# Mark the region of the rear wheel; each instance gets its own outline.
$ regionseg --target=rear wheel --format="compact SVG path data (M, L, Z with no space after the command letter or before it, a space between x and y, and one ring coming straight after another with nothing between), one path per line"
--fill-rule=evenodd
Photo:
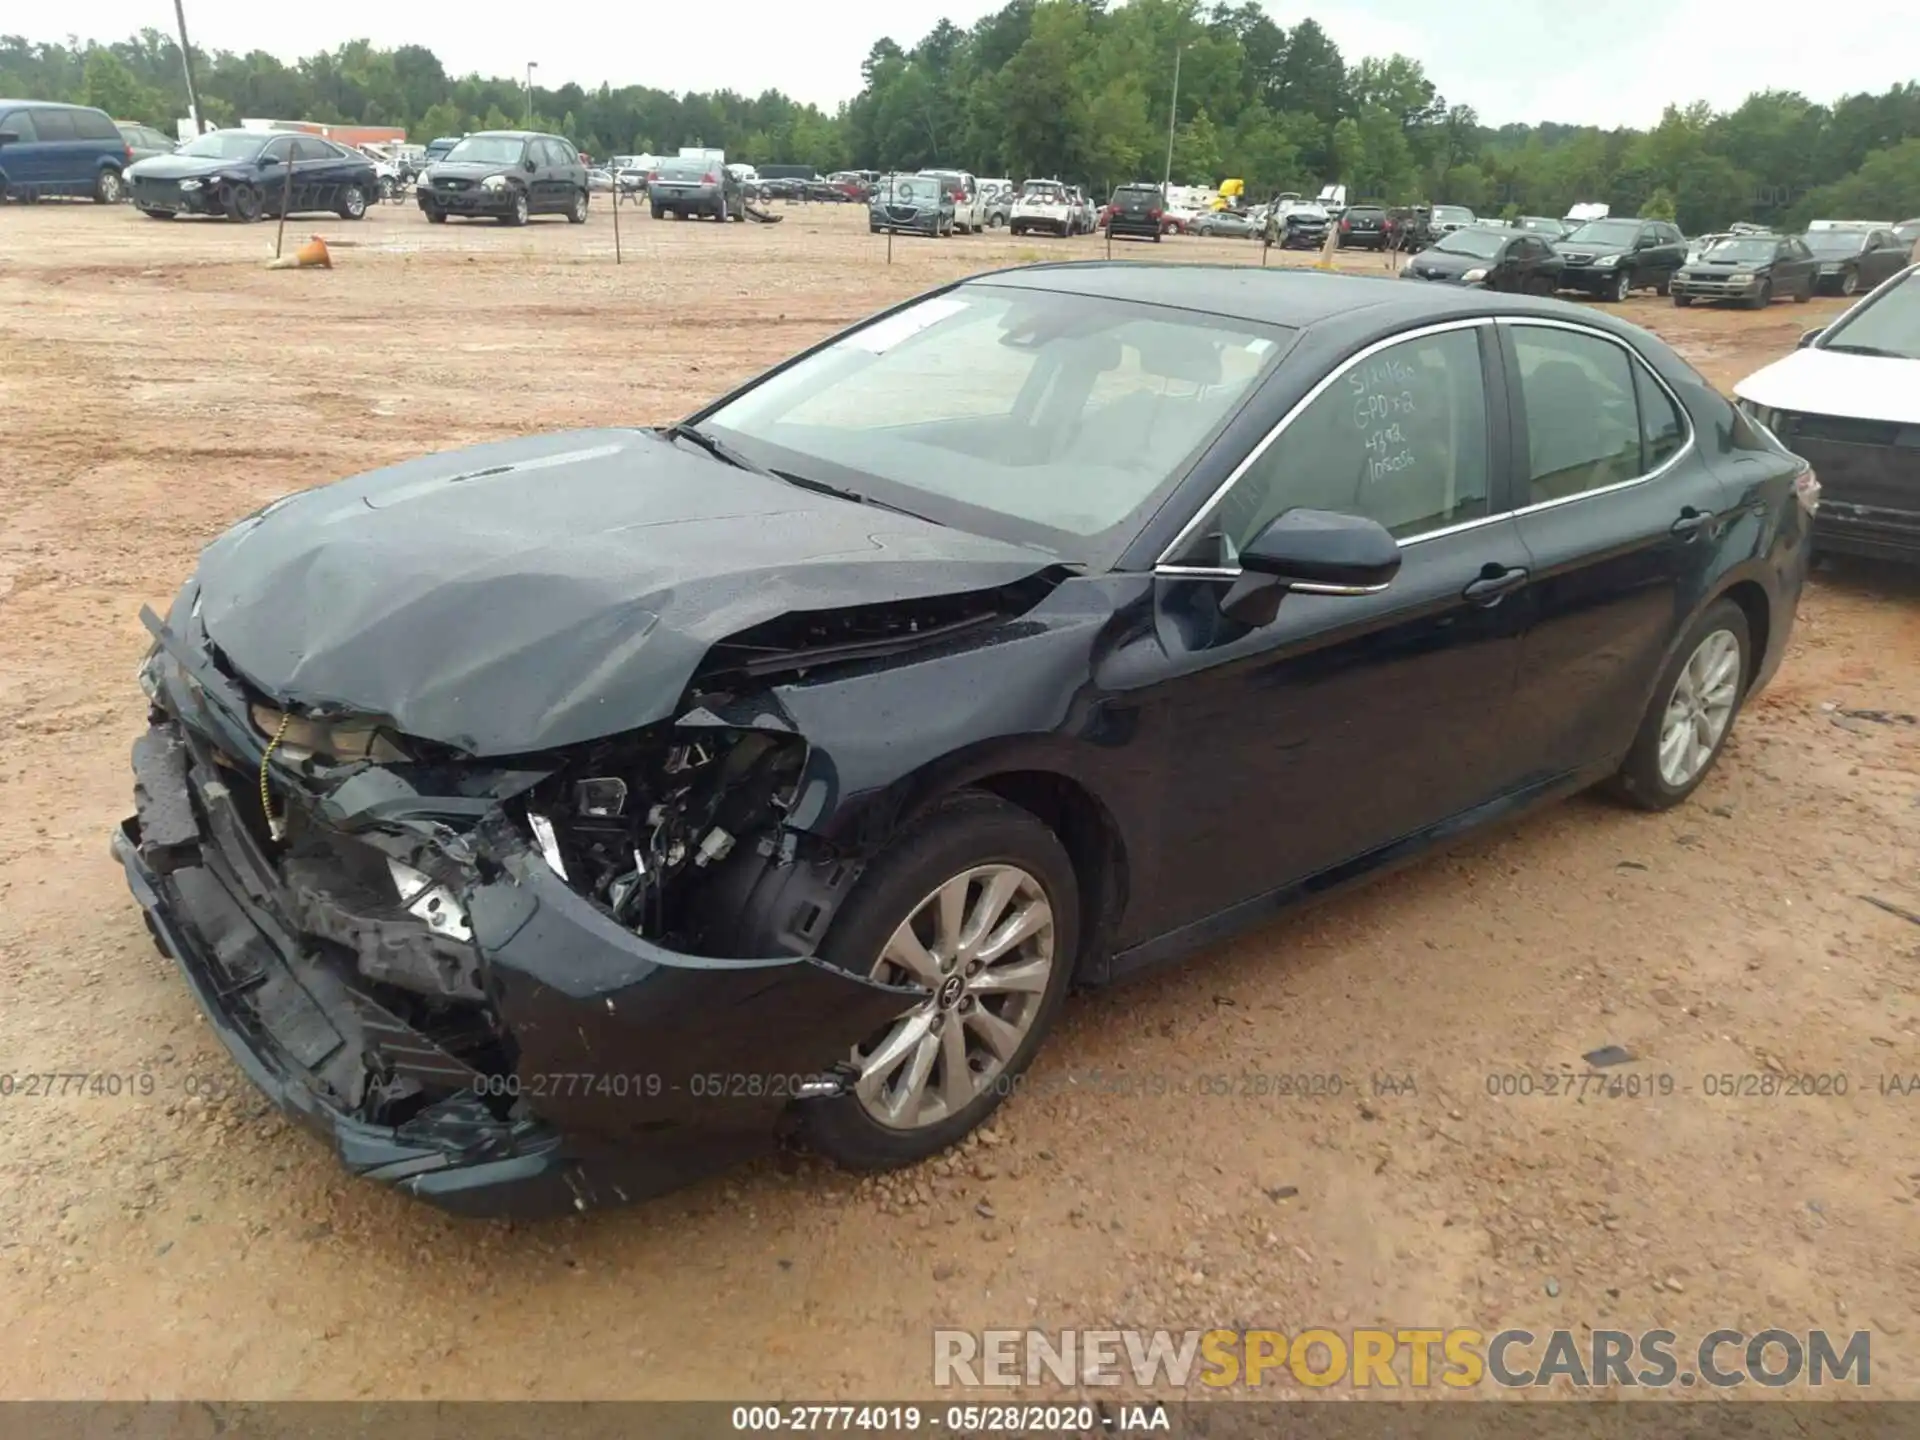
M107 168L100 171L96 178L93 197L96 202L108 204L118 203L125 198L126 193L124 179L119 169Z
M856 1046L848 1059L860 1076L849 1094L806 1106L802 1125L811 1144L838 1163L856 1169L887 1169L917 1161L955 1143L991 1115L1037 1052L1066 991L1077 955L1079 900L1075 870L1056 836L1032 814L979 791L951 796L912 825L860 881L821 948L827 963L889 983L920 987L928 996Z
M379 197L382 202L387 202L393 199L396 189L396 184L394 178L389 176L381 176L378 181L378 189Z
M350 184L341 191L338 212L342 218L351 221L358 221L364 219L367 207L367 196L360 186Z
M663 207L656 204L650 206L650 217L655 220L662 219L664 214Z
M1793 297L1796 303L1807 303L1814 297L1817 280L1817 275L1809 273L1803 284L1795 293Z
M1692 625L1661 677L1639 731L1621 768L1608 784L1615 797L1644 810L1665 810L1682 802L1701 783L1723 747L1744 696L1746 681L1752 670L1750 629L1744 612L1729 599L1718 600Z

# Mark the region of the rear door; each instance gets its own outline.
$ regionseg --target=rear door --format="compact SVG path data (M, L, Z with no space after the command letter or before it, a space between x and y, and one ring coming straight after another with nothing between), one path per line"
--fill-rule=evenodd
M1879 230L1869 235L1861 261L1860 276L1863 289L1879 285L1908 264L1908 247L1902 245L1893 231Z
M1511 388L1515 471L1521 490L1517 524L1529 556L1534 617L1522 649L1512 737L1513 758L1529 781L1569 772L1624 752L1640 720L1648 692L1681 619L1691 612L1709 576L1717 533L1726 521L1731 499L1693 450L1691 423L1676 399L1620 339L1576 323L1514 318L1498 322Z
M32 123L38 140L34 146L32 183L41 194L70 195L89 193L93 182L88 162L92 148L80 139L71 110L38 107L32 111Z

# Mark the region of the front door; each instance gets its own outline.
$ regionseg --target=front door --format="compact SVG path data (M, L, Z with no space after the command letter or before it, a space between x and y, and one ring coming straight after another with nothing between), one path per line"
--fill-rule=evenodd
M1457 321L1389 344L1344 367L1271 440L1159 573L1154 627L1166 678L1139 691L1143 723L1159 727L1176 761L1167 779L1154 893L1182 897L1162 928L1173 928L1302 881L1470 809L1506 787L1509 708L1528 608L1526 553L1513 520L1503 515L1499 433L1489 420L1492 326ZM1249 630L1223 619L1218 608L1233 554L1274 517L1294 507L1365 515L1383 523L1403 544L1403 568L1384 592L1358 595L1288 594L1271 624Z
M1676 402L1620 339L1576 325L1517 321L1500 325L1514 382L1515 454L1527 486L1517 518L1531 573L1532 625L1524 642L1515 704L1512 757L1530 781L1567 773L1625 752L1680 619L1692 610L1707 580L1717 531L1731 502L1709 469L1684 453L1689 426Z

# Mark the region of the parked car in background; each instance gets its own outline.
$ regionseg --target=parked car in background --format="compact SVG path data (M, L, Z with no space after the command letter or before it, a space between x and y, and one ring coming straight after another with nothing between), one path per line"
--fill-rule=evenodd
M923 234L932 237L949 237L954 232L954 209L951 186L940 176L895 174L881 177L869 203L869 233Z
M985 224L989 229L1009 226L1013 206L1018 197L1017 189L1010 180L998 177L984 177L977 180L985 212Z
M1324 243L1332 223L1332 217L1318 202L1294 204L1279 216L1278 243L1282 249L1319 249Z
M1793 452L1811 461L1821 479L1820 504L1814 518L1815 548L1920 565L1920 429L1920 266L1913 266L1888 279L1825 328L1805 332L1795 352L1744 379L1734 388L1741 408Z
M986 229L987 206L980 194L977 180L968 172L946 169L930 169L918 173L937 177L946 185L953 208L952 224L955 231L975 234Z
M1801 303L1811 299L1819 281L1819 264L1810 248L1798 238L1767 234L1730 236L1707 248L1697 260L1690 261L1671 278L1669 289L1675 306L1687 307L1697 299L1734 300L1750 308L1766 308L1773 299L1789 297Z
M1818 285L1821 290L1850 297L1876 287L1908 264L1911 242L1902 242L1895 228L1852 230L1832 229L1809 231L1800 237L1818 263Z
M1698 262L1709 248L1734 236L1731 231L1712 233L1691 237L1687 241L1683 266L1690 266Z
M646 1199L792 1137L848 1168L897 1169L959 1144L1016 1091L1071 991L1136 975L1533 808L1594 786L1645 812L1685 805L1791 644L1817 489L1807 464L1775 445L1655 335L1555 302L1349 276L1125 263L999 270L892 307L669 426L550 433L443 452L286 496L210 542L164 618L148 609L130 815L111 842L155 942L180 968L209 1027L273 1104L329 1139L349 1169L464 1213L566 1214ZM1162 987L1154 1006L1210 1018L1218 960L1189 988ZM304 1162L261 1184L260 1213L299 1214ZM1075 1061L1125 1060L1125 1039L1077 1033ZM793 1076L772 1088L709 1077Z
M1578 227L1569 221L1542 216L1519 216L1513 223L1514 227L1542 237L1550 243L1556 243L1570 234Z
M1673 275L1683 266L1687 252L1686 241L1677 228L1665 221L1608 217L1584 223L1557 246L1564 262L1561 274L1561 286L1615 301L1624 301L1633 289L1654 287L1662 296L1668 294Z
M374 166L378 198L383 201L392 200L401 193L413 178L407 168L397 161L362 146L347 146L346 148L362 156Z
M1030 179L1023 183L1019 196L1011 208L1008 225L1011 234L1042 233L1065 237L1076 232L1077 214L1070 192L1060 181L1049 179Z
M1113 193L1106 211L1106 230L1111 239L1132 238L1159 241L1163 232L1164 208L1163 193L1159 186L1141 182L1118 186Z
M464 137L446 136L433 139L425 146L421 164L422 169L446 158Z
M1340 218L1338 225L1338 243L1341 248L1384 250L1388 243L1388 212L1384 206L1371 203L1358 203L1350 206Z
M417 204L430 223L443 223L451 216L491 218L503 224L524 225L534 215L559 214L576 224L586 223L589 205L587 170L573 144L561 136L527 131L491 131L469 134L440 161L429 167L416 186Z
M170 221L181 215L222 217L243 223L286 214L330 212L349 220L361 220L378 192L374 164L359 152L314 135L227 128L205 133L180 146L175 152L141 161L128 168L126 179L133 204L151 219Z
M601 167L589 167L587 173L587 181L590 192L599 193L611 193L614 188L614 179L611 172Z
M1415 254L1401 272L1402 278L1524 294L1551 295L1558 288L1561 258L1544 237L1513 228L1478 225L1444 233L1433 245Z
M116 125L125 143L129 164L160 155L172 154L177 150L179 142L152 127L137 123L120 121Z
M1479 223L1478 218L1469 207L1447 204L1435 204L1430 207L1432 229L1438 236Z
M1897 223L1893 228L1895 235L1902 243L1910 246L1920 242L1920 216Z
M1204 213L1193 225L1193 233L1201 236L1243 238L1257 237L1260 229L1246 212L1226 209Z
M865 204L871 199L873 184L868 172L852 171L839 171L827 176L827 183L838 191L846 201Z
M662 158L649 173L648 190L651 217L658 220L670 215L675 219L704 218L721 222L744 219L746 198L741 182L723 163L695 157ZM776 176L772 181L762 181L762 194L768 184L794 185L804 189L804 181Z
M114 121L104 111L91 107L50 102L0 99L0 199L35 199L59 197L90 197L101 203L117 203L125 197L124 173L133 158L131 146Z
M1431 245L1438 237L1432 226L1430 206L1392 206L1386 210L1384 227L1387 245L1403 253L1414 253Z
M1083 189L1079 187L1070 187L1068 192L1074 209L1076 232L1080 234L1094 234L1097 228L1098 209Z

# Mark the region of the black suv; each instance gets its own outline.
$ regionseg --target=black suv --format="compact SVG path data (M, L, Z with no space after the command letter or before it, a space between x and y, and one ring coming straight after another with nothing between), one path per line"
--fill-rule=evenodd
M1379 204L1356 204L1348 208L1340 219L1338 245L1342 248L1354 248L1385 249L1389 243L1387 210Z
M522 225L534 214L564 214L572 224L586 222L589 193L587 168L572 143L559 136L523 131L492 131L469 134L420 177L415 190L419 207L431 223L442 223L451 215L491 217L504 224Z
M1819 263L1811 250L1798 239L1770 234L1730 236L1711 245L1672 278L1670 289L1675 306L1686 307L1696 299L1736 300L1751 308L1766 308L1774 298L1789 296L1802 303L1812 298L1819 280Z
M1165 198L1160 187L1142 182L1119 186L1113 193L1108 210L1107 227L1110 238L1133 237L1151 239L1157 243L1161 238Z
M1677 227L1664 221L1612 217L1586 222L1556 246L1564 262L1559 285L1614 301L1624 301L1633 289L1653 287L1663 296L1669 293L1671 281L1686 259L1686 242Z

